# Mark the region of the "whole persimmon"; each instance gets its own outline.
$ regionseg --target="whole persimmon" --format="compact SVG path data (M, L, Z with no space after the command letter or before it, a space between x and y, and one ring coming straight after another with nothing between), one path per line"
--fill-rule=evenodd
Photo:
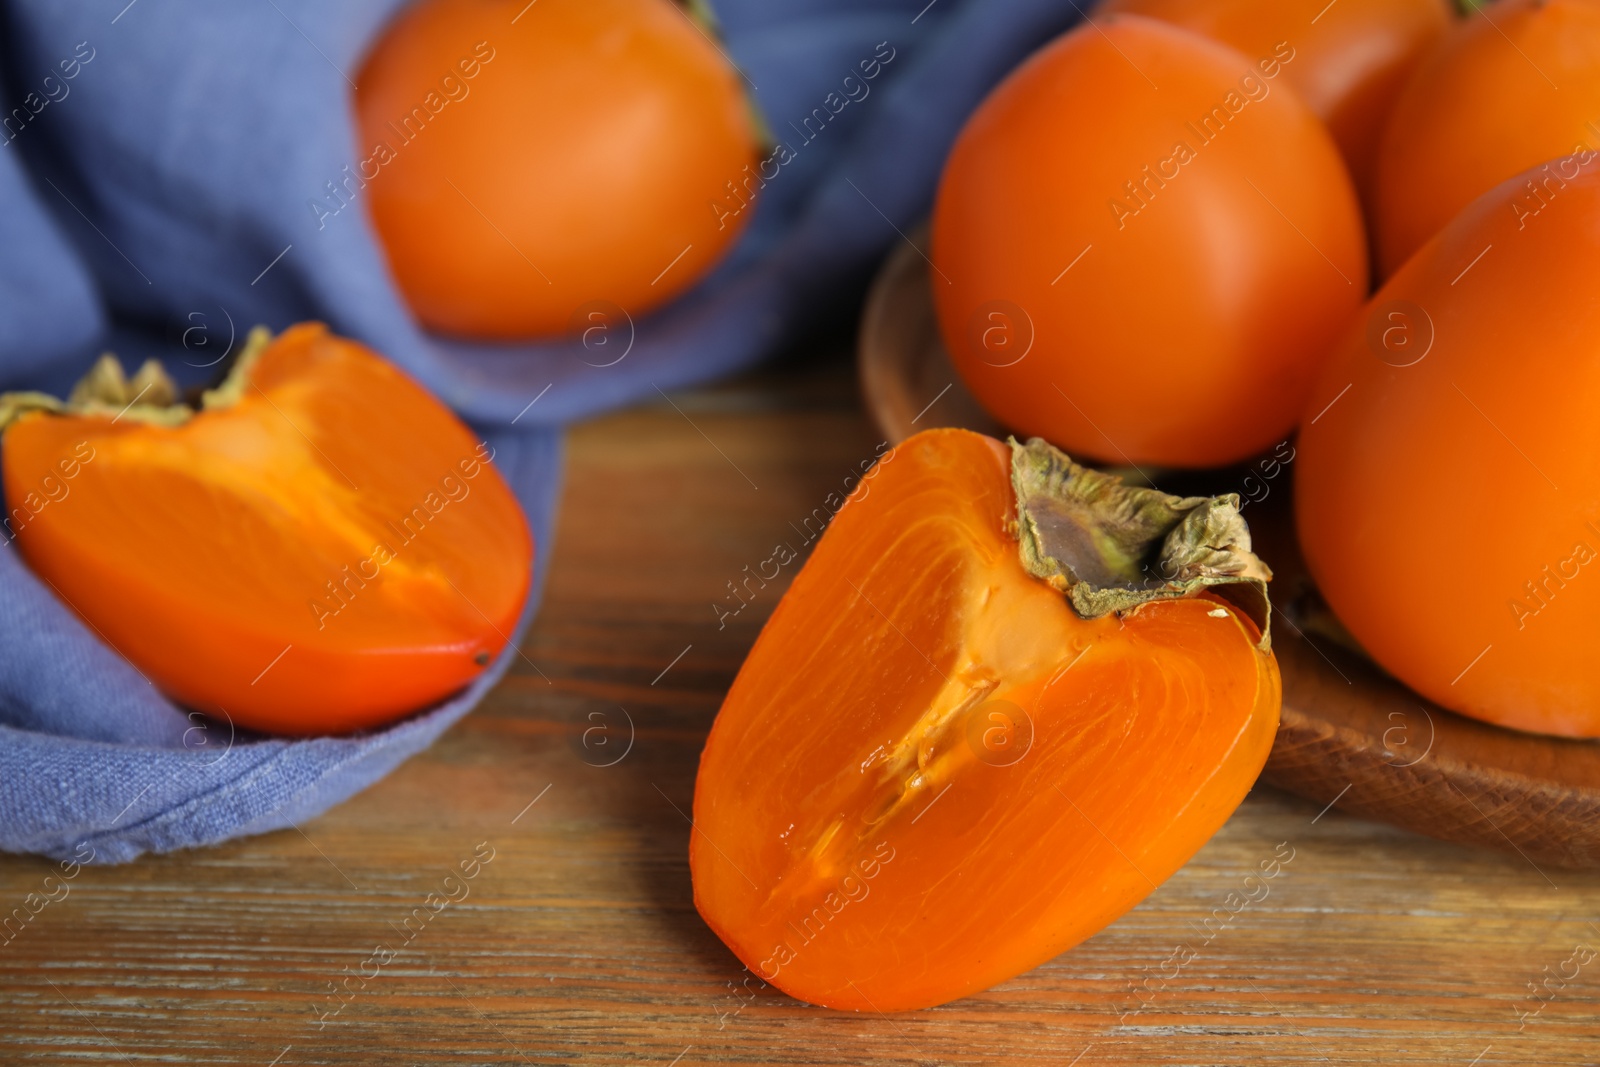
M355 95L362 190L397 283L421 323L444 333L484 339L517 339L567 332L590 305L617 307L635 317L659 307L696 284L729 249L752 215L757 144L754 120L735 69L684 11L668 0L423 0L401 13L365 59Z
M1157 20L1119 14L1069 32L1036 53L996 88L963 128L945 167L932 217L932 287L941 330L959 373L983 405L1004 424L1080 454L1121 463L1203 468L1241 460L1282 440L1296 424L1318 366L1366 295L1367 261L1361 214L1346 169L1324 125L1281 78L1298 57L1292 46L1254 57Z
M1374 234L1381 272L1390 274L1474 199L1516 174L1581 148L1600 148L1600 4L1592 0L1496 0L1465 18L1424 62L1397 101L1382 141L1376 176Z
M1513 178L1479 199L1418 251L1378 292L1323 373L1298 444L1296 496L1299 533L1308 564L1330 606L1366 651L1394 676L1442 706L1503 726L1575 737L1600 737L1600 674L1594 670L1594 639L1600 625L1600 362L1595 358L1600 306L1593 290L1594 264L1600 261L1600 155L1586 149Z
M706 743L696 783L690 857L697 909L751 972L798 998L839 1009L887 1012L927 1007L979 991L1052 958L1112 922L1187 861L1239 805L1259 773L1276 736L1281 690L1277 664L1264 639L1266 569L1252 554L1236 498L1174 498L1078 466L1043 441L1003 443L965 430L931 430L885 453L854 490L770 618L731 687Z
M1099 10L1143 15L1174 23L1234 47L1248 55L1269 54L1281 41L1296 50L1296 61L1285 68L1285 78L1328 125L1360 189L1367 190L1389 110L1414 69L1455 19L1451 0L1303 0L1106 0Z

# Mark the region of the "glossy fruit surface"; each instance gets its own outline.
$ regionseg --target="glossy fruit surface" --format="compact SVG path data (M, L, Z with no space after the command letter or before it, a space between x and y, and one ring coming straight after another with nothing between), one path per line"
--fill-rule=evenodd
M1013 430L1046 438L1071 453L1119 463L1204 467L1242 460L1285 439L1303 409L1316 369L1366 295L1366 252L1360 212L1345 168L1323 125L1283 81L1284 60L1259 61L1165 23L1133 16L1113 16L1068 33L1034 55L998 87L970 119L946 164L933 216L931 285L942 332L961 377L990 412Z
M362 347L308 323L292 328L241 364L226 396L175 427L145 422L142 407L106 407L77 414L34 411L20 416L3 434L3 465L11 529L29 566L101 637L171 697L194 708L264 731L297 734L342 732L416 711L467 685L505 644L528 594L532 547L523 513L478 440L452 414L396 368Z
M357 79L362 191L404 297L425 325L449 333L492 340L567 333L584 306L603 301L639 317L688 289L718 262L753 214L739 206L757 149L753 122L736 71L682 10L668 0L423 0L403 12L374 47Z
M695 794L691 862L699 912L752 972L798 998L841 1009L895 1011L942 1003L986 988L1060 953L1114 920L1187 860L1233 811L1257 777L1275 735L1280 690L1276 661L1258 646L1259 631L1239 610L1208 594L1147 604L1121 615L1080 618L1060 591L1029 573L1019 558L1011 456L1001 443L963 430L920 433L887 453L841 509L764 629L725 700L702 756Z
M1099 10L1157 17L1226 44L1253 58L1269 56L1283 43L1293 50L1296 58L1284 66L1284 77L1330 129L1360 189L1367 187L1388 113L1411 72L1454 21L1451 0L1300 0L1108 0Z
M1600 4L1592 0L1497 0L1466 18L1422 65L1397 102L1384 137L1378 165L1374 237L1383 274L1390 274L1473 200L1514 175L1582 148L1600 148L1600 29Z
M1593 152L1552 163L1552 172L1567 179L1546 201L1526 191L1529 174L1513 178L1473 204L1386 282L1328 367L1313 398L1295 462L1298 523L1302 546L1322 593L1357 640L1384 668L1421 694L1445 707L1517 729L1587 737L1600 736L1600 675L1594 671L1593 636L1600 628L1600 452L1600 301L1593 290L1594 264L1600 261L1600 175Z

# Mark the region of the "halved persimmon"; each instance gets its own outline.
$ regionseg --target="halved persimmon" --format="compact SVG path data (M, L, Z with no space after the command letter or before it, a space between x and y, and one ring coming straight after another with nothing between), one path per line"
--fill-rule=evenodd
M798 998L837 1008L892 1011L933 1005L984 989L1066 950L1120 916L1184 863L1240 804L1262 767L1275 735L1281 690L1276 663L1263 638L1266 569L1254 557L1234 499L1175 499L1077 466L1042 441L1010 446L961 430L920 433L884 456L843 507L768 623L727 696L704 749L695 794L691 862L698 910L750 970Z
M317 324L302 324L271 340L257 330L223 386L206 394L198 411L174 402L173 389L154 363L128 383L115 359L105 358L67 404L36 394L9 394L0 405L8 528L31 568L104 639L173 699L248 727L290 734L342 732L415 711L467 685L505 644L529 593L532 544L521 508L489 461L491 453L455 416L387 361Z

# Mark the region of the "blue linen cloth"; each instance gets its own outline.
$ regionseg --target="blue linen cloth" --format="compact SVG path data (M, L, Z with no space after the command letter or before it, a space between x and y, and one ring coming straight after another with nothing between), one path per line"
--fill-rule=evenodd
M752 225L727 261L689 295L637 325L627 358L604 367L571 341L518 345L468 344L423 333L398 297L359 199L332 213L326 185L358 160L348 98L364 52L403 0L74 0L0 0L0 389L42 388L62 394L102 348L115 350L127 363L161 357L183 382L200 381L249 327L319 319L385 354L457 410L497 449L497 465L527 510L538 548L534 591L517 633L533 615L548 560L564 423L746 366L816 323L843 317L882 252L927 211L945 153L967 114L1021 57L1080 17L1071 0L719 0L725 51L742 71L774 133L794 154L762 192ZM10 544L0 550L0 849L110 862L296 825L371 784L466 713L518 657L511 647L466 692L386 728L346 737L286 740L245 735L174 705L96 637L30 573ZM894 54L864 90L858 64L886 53Z

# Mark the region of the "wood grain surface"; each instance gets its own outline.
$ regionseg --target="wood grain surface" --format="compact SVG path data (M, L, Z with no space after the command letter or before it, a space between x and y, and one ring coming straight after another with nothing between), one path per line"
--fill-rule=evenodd
M1544 737L1503 729L1454 714L1410 691L1364 656L1321 601L1298 549L1291 509L1294 445L1286 440L1262 461L1216 472L1126 472L1154 477L1162 489L1183 495L1239 494L1259 555L1273 568L1274 648L1285 680L1281 726L1262 778L1292 792L1443 839L1512 851L1535 863L1564 867L1600 868L1600 743ZM909 241L891 254L881 270L865 308L858 346L863 395L875 422L894 443L933 426L957 426L1005 438L1006 433L961 384L936 326L925 258ZM912 233L911 242L923 240L925 228Z
M695 914L686 860L688 811L699 750L722 696L792 568L721 625L713 607L782 540L801 548L798 530L877 444L842 351L787 369L599 420L572 433L565 496L545 605L517 666L485 703L433 747L351 802L292 829L203 851L80 871L61 895L0 944L0 1064L143 1063L436 1065L441 1064L1080 1064L1596 1064L1600 1053L1600 874L1537 868L1517 855L1440 843L1262 787L1190 864L1123 919L1068 954L986 993L944 1007L892 1017L810 1008L749 977ZM53 863L0 856L0 912L43 890ZM1289 857L1272 880L1250 879L1272 858Z

